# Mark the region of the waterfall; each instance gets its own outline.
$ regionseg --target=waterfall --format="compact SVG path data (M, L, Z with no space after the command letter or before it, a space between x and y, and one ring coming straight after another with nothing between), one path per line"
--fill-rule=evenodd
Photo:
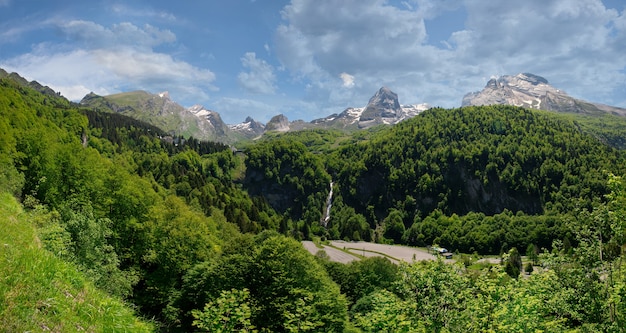
M327 196L326 207L324 217L322 221L322 225L326 228L329 220L330 218L330 212L332 205L333 185L334 184L331 180L330 185L330 189L328 197Z

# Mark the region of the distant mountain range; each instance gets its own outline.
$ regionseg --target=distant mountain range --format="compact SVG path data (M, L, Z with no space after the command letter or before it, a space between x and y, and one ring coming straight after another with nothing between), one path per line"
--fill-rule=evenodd
M318 128L327 129L356 130L384 124L392 125L417 115L431 106L427 104L401 105L397 94L386 87L381 87L370 99L365 107L350 107L341 112L307 122L302 120L289 121L287 117L281 114L273 117L265 124L248 117L242 123L226 125L223 121L219 113L198 105L186 108L172 101L167 92L153 94L143 91L135 91L102 96L91 93L87 95L80 101L81 105L105 112L120 113L156 126L167 132L182 136L231 144L244 140L255 139L270 131L284 132ZM516 75L506 75L489 80L483 90L466 94L462 100L462 106L474 106L500 104L559 112L592 115L612 114L626 117L626 109L577 99L550 85L546 79L540 76L528 73L521 73ZM34 81L30 82L15 73L8 73L0 68L0 77L9 77L23 85L27 85L47 95L60 95L53 90Z
M233 143L243 139L254 139L269 131L277 131L282 132L307 129L322 128L335 128L349 130L354 130L366 128L382 124L395 124L405 119L412 117L429 108L428 104L408 105L400 105L397 94L383 86L369 101L365 107L359 108L348 108L341 113L307 122L300 120L290 121L282 114L275 116L266 124L257 121L248 116L243 123L226 125L217 112L205 109L202 105L195 105L189 108L185 108L172 101L167 92L153 94L143 91L137 91L101 96L91 93L87 95L80 101L81 105L91 107L101 111L120 113L162 128L165 132L172 132L178 135L191 136L199 139L219 141L226 143Z
M465 95L462 101L462 106L473 106L500 104L511 105L529 108L560 112L594 115L599 115L608 113L621 116L626 116L626 109L595 103L589 102L571 97L567 93L550 85L546 79L540 76L528 73L521 73L514 76L507 75L491 79L482 91L478 92L469 93Z
M395 124L401 121L415 116L426 109L430 108L429 104L405 105L400 105L397 94L386 87L381 87L364 108L348 108L339 114L333 114L324 118L313 120L310 124L325 126L333 128L366 128L382 124Z
M243 123L226 125L217 112L205 109L202 105L195 105L187 109L171 101L167 93L152 94L142 91L137 91L106 96L88 95L82 100L81 104L112 112L120 112L160 127L166 131L182 135L232 144L243 139L254 139L269 131L287 132L306 129L327 128L346 130L356 130L384 124L392 125L412 117L429 108L429 104L403 105L399 103L398 95L386 87L381 87L364 107L350 107L341 112L307 122L300 120L291 121L282 114L273 117L265 125L248 116ZM489 80L483 90L466 94L462 100L462 106L472 106L502 104L559 112L592 115L612 114L626 117L626 109L581 100L570 96L565 92L550 85L546 79L540 76L528 73L521 73L516 75L507 75Z

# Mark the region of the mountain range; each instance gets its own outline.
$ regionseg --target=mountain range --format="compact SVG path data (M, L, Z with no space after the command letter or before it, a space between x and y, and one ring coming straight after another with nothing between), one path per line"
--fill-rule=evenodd
M401 105L397 94L386 87L381 87L364 107L348 107L344 111L308 122L301 120L290 121L286 116L281 114L273 117L265 124L248 117L243 123L229 125L225 124L218 113L207 109L200 105L195 105L187 109L171 101L167 93L152 94L142 91L130 92L105 96L98 96L92 93L82 99L81 104L112 112L119 112L160 127L166 131L207 140L213 140L231 144L243 140L254 139L269 131L281 132L320 128L331 128L345 130L356 130L384 124L392 125L412 117L429 108L429 104ZM461 106L500 105L510 105L559 112L596 116L608 114L626 116L626 109L586 101L572 97L562 90L554 87L543 77L528 73L522 73L515 75L506 75L490 79L483 90L466 94L462 100Z
M192 136L199 139L233 143L243 139L255 139L267 131L275 131L282 132L318 128L335 128L347 130L363 129L382 124L394 124L411 117L429 108L428 104L408 105L400 105L398 95L385 86L378 90L365 107L356 108L352 107L346 109L339 114L335 114L308 122L301 120L289 121L287 117L281 114L273 117L265 124L248 117L242 123L229 125L225 124L218 113L207 109L200 105L195 105L189 108L185 108L172 101L166 91L154 95L144 91L137 91L101 96L91 93L87 95L80 101L81 105L94 108L98 110L119 113L144 121L161 128L165 131L184 136Z
M348 107L340 113L335 113L323 118L315 119L309 122L301 120L290 121L285 115L280 114L272 117L265 125L249 116L240 124L225 124L218 112L210 110L199 104L186 108L171 100L167 91L155 94L140 90L103 96L92 93L87 94L79 103L99 111L119 113L154 125L171 134L231 144L245 140L252 140L272 131L283 132L310 129L337 129L349 131L363 129L379 125L392 125L417 115L430 107L427 103L407 105L401 105L397 94L386 87L381 87L370 99L364 107ZM562 90L554 87L543 77L529 73L522 73L515 75L506 75L490 79L482 90L465 94L460 106L509 105L556 112L598 116L610 114L618 116L626 116L626 109L582 100L570 96ZM58 95L55 91L34 81L29 82L15 73L8 73L0 68L0 77L8 76L21 83L49 95Z

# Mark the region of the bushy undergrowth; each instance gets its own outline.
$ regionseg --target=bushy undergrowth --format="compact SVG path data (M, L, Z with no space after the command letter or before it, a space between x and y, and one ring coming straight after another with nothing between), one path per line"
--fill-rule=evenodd
M0 197L0 240L0 327L3 332L29 332L41 331L64 332L111 332L115 331L132 332L149 332L154 330L154 326L147 321L138 319L131 308L122 302L95 288L76 267L59 259L42 247L34 228L28 219L29 215L23 211L19 203L10 194L2 193Z

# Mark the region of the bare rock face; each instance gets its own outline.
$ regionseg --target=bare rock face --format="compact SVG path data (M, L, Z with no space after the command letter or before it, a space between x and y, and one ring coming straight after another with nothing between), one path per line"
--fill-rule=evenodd
M515 76L507 75L490 79L482 91L469 93L464 96L462 102L462 106L475 106L499 104L510 105L529 108L560 112L592 114L596 114L611 113L617 115L626 116L626 109L614 107L588 102L571 97L565 92L550 85L546 79L540 76L528 73L521 73Z
M264 124L253 119L252 117L248 116L243 123L228 125L228 126L232 132L238 133L249 139L255 138L263 134L265 130L265 126Z
M512 105L529 108L542 109L542 102L548 94L566 99L572 99L566 93L549 85L545 78L535 75L527 73L522 73L515 76L506 75L498 78L491 78L483 90L479 92L470 93L464 96L461 106L503 104Z
M378 91L369 101L362 114L361 113L360 121L369 121L381 118L397 118L402 112L400 104L398 100L398 95L386 87L381 87Z
M223 121L220 115L216 112L211 110L207 110L204 106L197 104L186 110L196 116L199 120L197 123L197 127L204 137L210 138L214 140L219 140L229 136L230 129Z
M382 87L369 101L365 108L357 109L348 109L343 112L353 113L357 110L361 112L358 121L358 128L365 128L381 124L395 124L404 120L415 116L430 107L426 103L414 105L401 105L398 99L398 95L386 87Z
M289 122L286 116L285 116L281 114L271 118L269 122L266 124L265 129L267 131L274 131L285 132L289 131L290 127Z
M426 110L431 107L426 103L411 105L401 105L398 99L398 95L386 87L381 87L369 101L365 107L350 107L338 114L335 113L324 118L313 120L311 124L318 127L335 128L366 128L377 125L383 124L392 125L415 116L421 112Z

